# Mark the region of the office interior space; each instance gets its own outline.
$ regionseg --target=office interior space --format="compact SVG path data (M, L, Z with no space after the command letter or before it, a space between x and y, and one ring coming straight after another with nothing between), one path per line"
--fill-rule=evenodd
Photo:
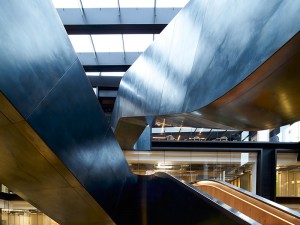
M0 220L2 225L37 225L92 224L164 224L169 220L171 225L181 223L194 224L203 220L203 224L219 223L225 219L231 224L273 224L251 215L241 216L235 206L217 198L217 191L208 190L213 184L204 182L212 181L225 186L218 189L234 190L249 196L255 196L277 210L283 210L288 216L275 214L283 224L296 224L300 219L300 109L297 103L300 95L297 85L300 69L297 63L300 59L299 18L296 12L300 4L288 0L281 4L277 1L234 3L230 0L214 1L210 4L202 0L35 0L26 6L26 0L0 4L0 11L11 12L0 15L0 24L3 28L0 63L0 129L0 153L3 157L0 175ZM204 209L207 215L196 217L196 211L189 209L185 216L179 214L170 219L171 211L183 212L180 204L184 200L173 198L178 194L190 199L190 194L195 197L190 204L190 208ZM160 218L154 208L159 205L172 207ZM207 206L197 205L198 197L200 202L212 200ZM71 188L74 193L61 197L67 188ZM170 196L162 197L165 187L169 188ZM288 10L290 14L285 20L279 20ZM21 64L12 68L10 64L13 60ZM272 216L274 211L260 207ZM60 183L54 173L64 181ZM283 31L277 31L284 25ZM74 196L80 196L78 202Z

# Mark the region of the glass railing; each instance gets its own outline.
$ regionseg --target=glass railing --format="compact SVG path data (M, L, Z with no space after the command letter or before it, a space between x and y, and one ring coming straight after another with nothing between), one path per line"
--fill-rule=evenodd
M156 124L152 129L152 140L157 141L240 141L263 142L300 142L300 122L296 122L288 125L273 129L256 131L225 130L223 129L200 128L192 127L176 127L168 126L164 124Z

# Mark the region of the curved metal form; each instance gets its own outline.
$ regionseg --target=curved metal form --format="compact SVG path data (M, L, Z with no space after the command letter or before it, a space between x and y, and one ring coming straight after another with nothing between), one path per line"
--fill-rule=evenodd
M154 42L130 68L121 81L114 111L114 116L112 125L118 137L123 138L128 134L122 124L132 123L127 119L133 116L135 121L140 121L136 127L140 130L140 124L145 123L144 116L158 116L157 120L164 120L174 126L188 126L248 130L256 130L274 128L300 119L300 110L298 102L299 90L297 86L299 79L299 54L300 6L299 2L291 0L284 1L250 0L237 2L228 0L217 1L192 0L177 15ZM132 143L120 143L126 147L130 147Z
M0 2L0 104L0 155L0 180L15 192L61 224L114 224L113 219L117 221L116 210L126 185L136 182L136 176L132 174L107 122L81 65L55 10L50 2L45 0L34 0L29 2L25 0L14 0ZM74 89L80 94L74 96Z
M300 224L300 213L296 212L285 207L241 189L227 183L218 181L208 180L200 181L193 184L194 186L230 206L238 210L246 215L262 224L269 225L283 225Z
M179 181L166 175L144 177L134 175L131 171L98 103L91 86L59 20L55 10L47 0L12 0L0 2L0 8L0 121L0 181L24 199L44 212L62 225L127 224L137 225L144 224L154 225L173 224L224 224L257 224L255 221L186 185L182 185ZM74 90L81 94L74 95Z

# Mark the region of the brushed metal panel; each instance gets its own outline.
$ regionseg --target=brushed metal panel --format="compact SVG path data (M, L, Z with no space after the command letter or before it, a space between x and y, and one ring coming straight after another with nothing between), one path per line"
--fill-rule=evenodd
M268 129L294 122L300 119L300 111L297 106L288 108L290 111L283 109L290 105L298 105L295 97L300 95L299 91L292 84L298 83L299 66L292 61L298 61L299 44L298 35L300 29L299 2L290 0L284 1L270 1L250 0L234 2L229 0L215 1L193 0L186 5L162 32L154 42L137 60L125 74L121 81L113 115L112 125L117 132L120 119L140 118L146 116L156 116L159 121L165 120L178 126L185 126L251 130ZM253 92L240 96L232 91L240 85L246 90L253 86L258 85ZM276 108L276 102L280 101L279 93L284 93L284 99L280 102L280 106ZM258 77L269 77L262 87ZM222 99L227 99L226 95L237 100L225 103ZM122 135L130 135L124 131L116 134L119 141ZM243 84L245 79L254 79L250 87L247 81ZM291 47L284 45L289 41L294 43ZM122 147L129 144L120 142ZM276 56L278 53L287 57Z
M43 98L52 88L62 76L69 66L77 57L62 25L59 21L57 13L49 1L41 0L33 0L30 5L26 0L14 1L2 1L1 6L0 23L1 27L0 46L0 60L2 65L6 65L0 67L1 81L1 90L5 95L21 113L26 119L30 114ZM20 99L25 99L28 101L20 101Z
M16 122L0 128L0 148L1 152L0 163L0 180L12 190L20 196L61 224L91 224L100 223L115 224L106 213L78 181L54 154L29 125L26 121Z

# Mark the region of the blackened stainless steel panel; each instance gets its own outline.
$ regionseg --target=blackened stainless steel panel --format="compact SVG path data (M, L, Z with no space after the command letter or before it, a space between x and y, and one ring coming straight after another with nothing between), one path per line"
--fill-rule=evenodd
M266 129L292 122L300 119L300 113L295 96L299 96L299 90L293 86L298 80L299 67L296 63L288 65L282 71L282 62L272 59L275 53L291 51L287 58L279 57L283 62L298 61L299 44L294 44L295 48L286 50L284 45L300 31L300 2L291 0L283 1L278 0L272 1L249 0L236 2L228 0L217 1L191 0L171 22L156 40L132 66L126 73L121 82L114 112L112 125L116 130L119 118L148 116L149 115L158 115L161 120L165 118L177 125L201 126L205 127L230 129L234 128L248 130ZM243 87L246 89L257 85L255 91L241 97L235 92L236 104L231 104L217 101L240 84L247 78L251 79L252 75L259 77L269 77L266 85L270 82L271 86L264 86L257 92L260 80L256 78L256 83ZM264 69L258 70L268 60L272 61ZM274 94L263 95L265 88L269 88L269 92ZM281 102L280 110L276 110L273 106ZM282 94L283 101L278 100L280 90ZM250 100L254 97L257 104L252 104ZM290 74L288 79L284 78L288 70ZM270 105L269 109L264 108L264 104ZM293 79L292 83L285 80ZM294 90L288 93L289 89Z
M49 0L14 0L0 2L0 96L1 108L0 119L1 127L0 131L1 169L0 177L1 181L22 197L27 200L61 224L113 224L112 219L117 220L116 211L117 206L121 200L123 190L128 183L135 182L135 175L131 172L107 122L96 97L56 12Z

